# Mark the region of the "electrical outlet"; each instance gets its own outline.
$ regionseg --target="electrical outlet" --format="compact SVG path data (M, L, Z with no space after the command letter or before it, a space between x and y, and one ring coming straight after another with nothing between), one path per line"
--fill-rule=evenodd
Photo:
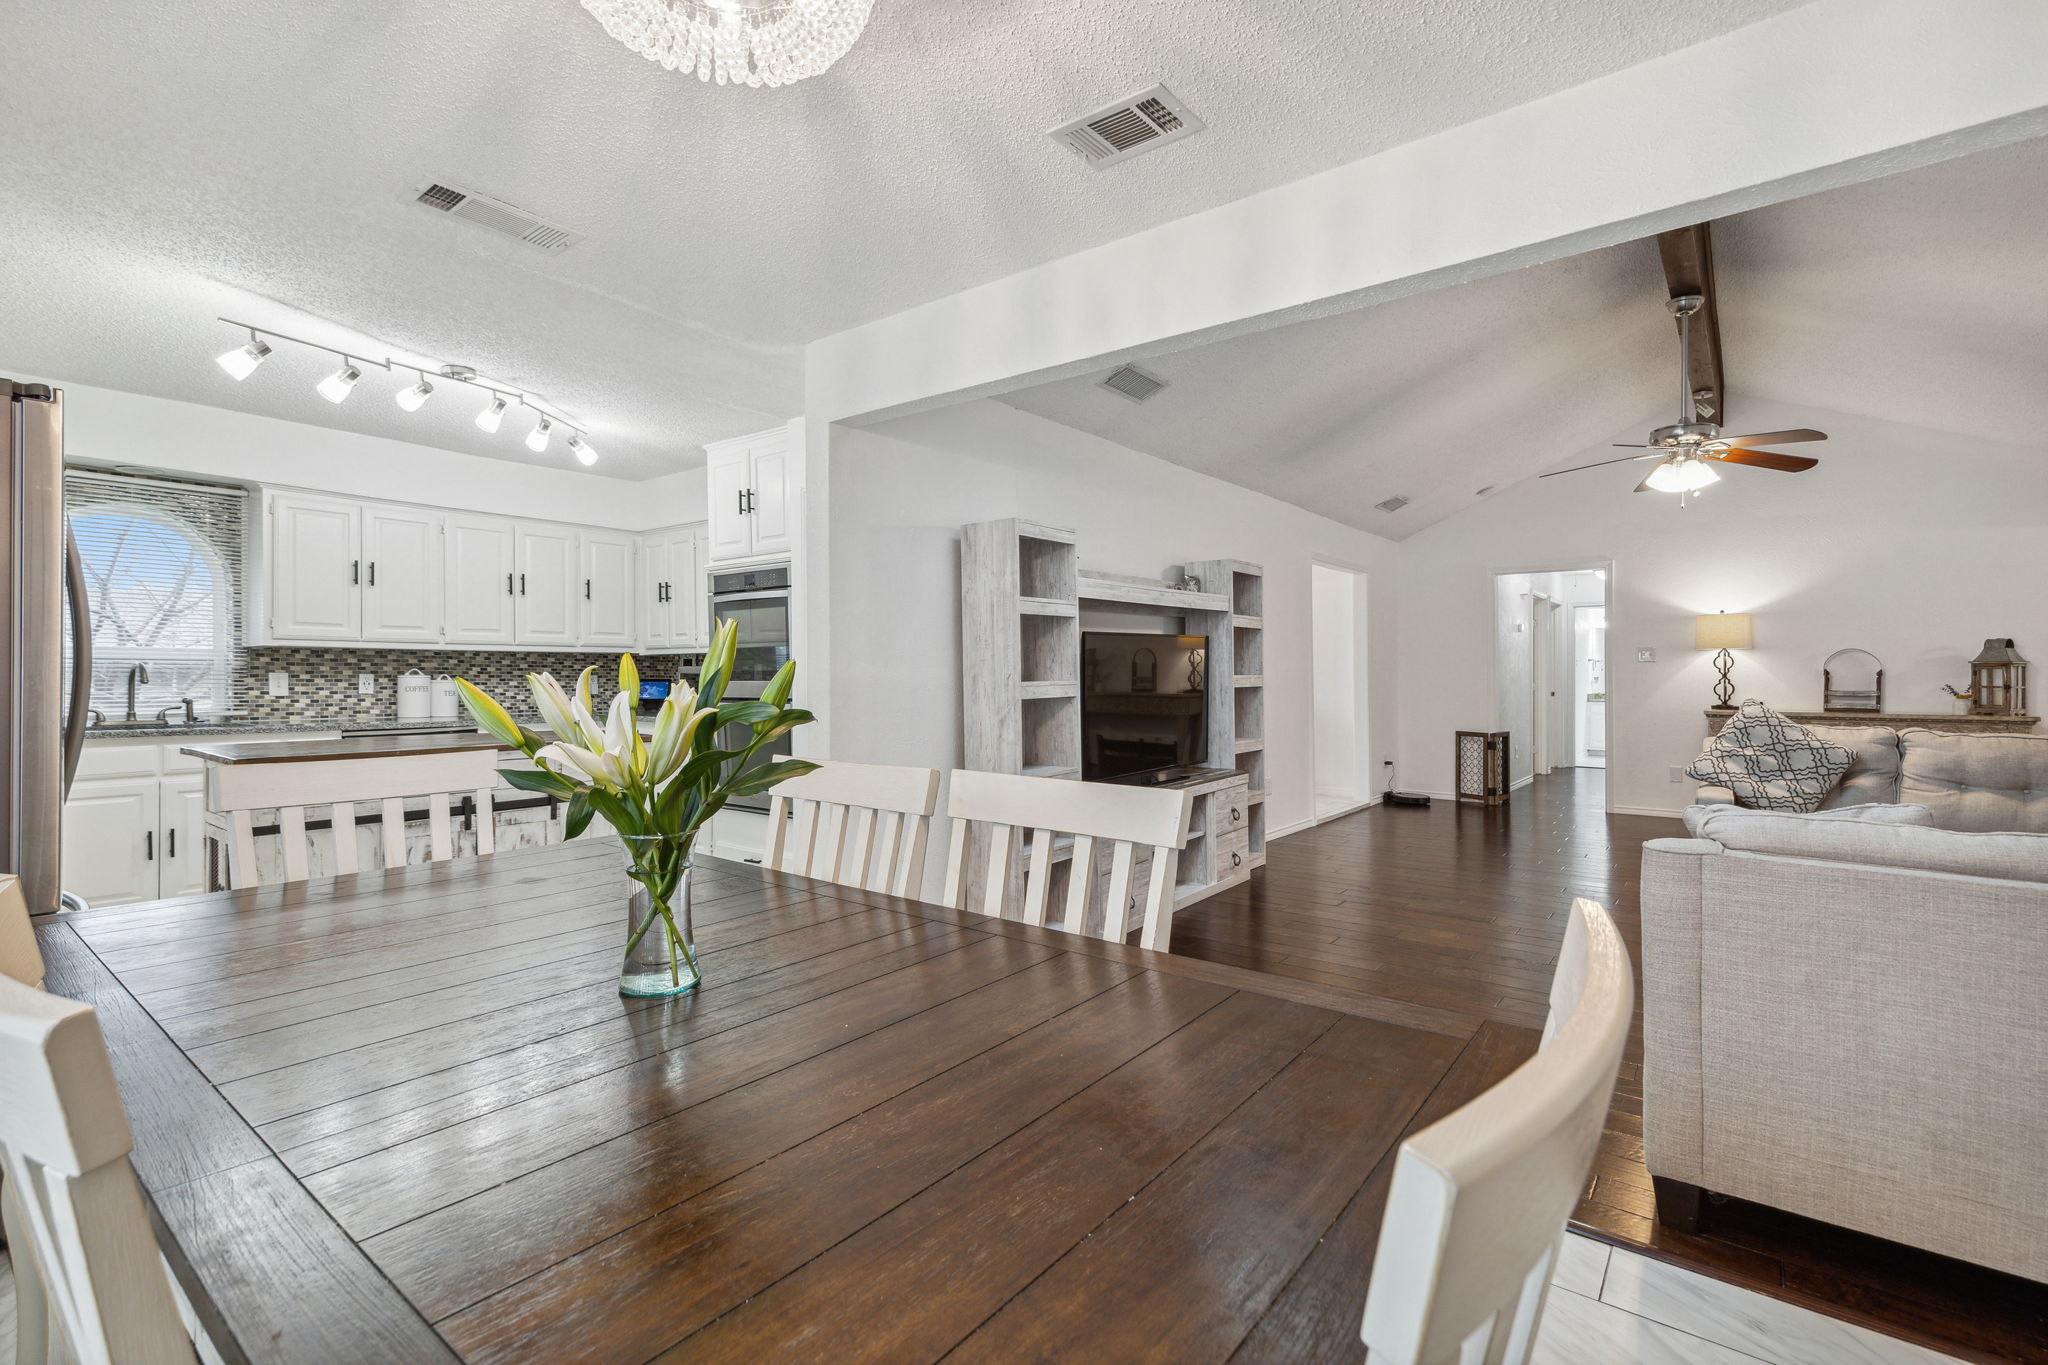
M1673 766L1669 768L1669 781L1675 784L1684 782L1686 780L1683 768L1679 766Z
M358 692L363 695L373 695L376 690L376 681L373 674L364 673L358 675Z
M289 676L287 672L281 671L273 671L268 674L268 695L274 697L283 697L289 695Z
M1640 663L1654 663L1656 658L1654 649L1640 648L1636 651L1636 660Z

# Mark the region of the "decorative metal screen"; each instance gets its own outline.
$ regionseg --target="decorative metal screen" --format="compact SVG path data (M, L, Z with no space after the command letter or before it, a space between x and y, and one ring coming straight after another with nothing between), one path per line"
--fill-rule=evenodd
M1456 732L1457 797L1461 801L1479 801L1489 805L1501 804L1508 799L1507 758L1509 750L1509 732Z

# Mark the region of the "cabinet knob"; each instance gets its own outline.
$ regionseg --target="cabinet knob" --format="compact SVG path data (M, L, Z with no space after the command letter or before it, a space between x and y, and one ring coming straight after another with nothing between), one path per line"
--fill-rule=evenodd
M1234 822L1242 820L1242 811L1237 807L1231 807L1231 817Z
M1231 855L1231 862L1233 867L1241 866L1243 861L1242 856L1238 853L1233 851Z

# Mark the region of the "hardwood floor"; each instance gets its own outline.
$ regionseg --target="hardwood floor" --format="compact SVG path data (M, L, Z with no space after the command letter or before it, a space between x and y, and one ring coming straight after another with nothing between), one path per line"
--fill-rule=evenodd
M1176 917L1172 952L1455 1012L1525 1053L1534 1048L1570 898L1583 895L1605 904L1640 958L1639 847L1643 840L1680 833L1677 820L1605 814L1599 769L1561 769L1493 809L1439 800L1427 809L1378 806L1269 844L1268 865L1244 886L1221 894ZM2048 1287L1739 1201L1714 1206L1705 1232L1692 1237L1658 1226L1642 1152L1640 1016L1589 1189L1574 1219L1581 1233L1978 1362L2048 1361Z

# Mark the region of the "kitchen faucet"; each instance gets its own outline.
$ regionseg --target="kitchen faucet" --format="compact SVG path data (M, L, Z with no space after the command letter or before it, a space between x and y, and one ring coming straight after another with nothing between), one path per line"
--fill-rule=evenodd
M138 720L136 698L138 682L146 683L151 679L146 663L136 662L129 671L127 681L127 695L126 720L131 723Z

